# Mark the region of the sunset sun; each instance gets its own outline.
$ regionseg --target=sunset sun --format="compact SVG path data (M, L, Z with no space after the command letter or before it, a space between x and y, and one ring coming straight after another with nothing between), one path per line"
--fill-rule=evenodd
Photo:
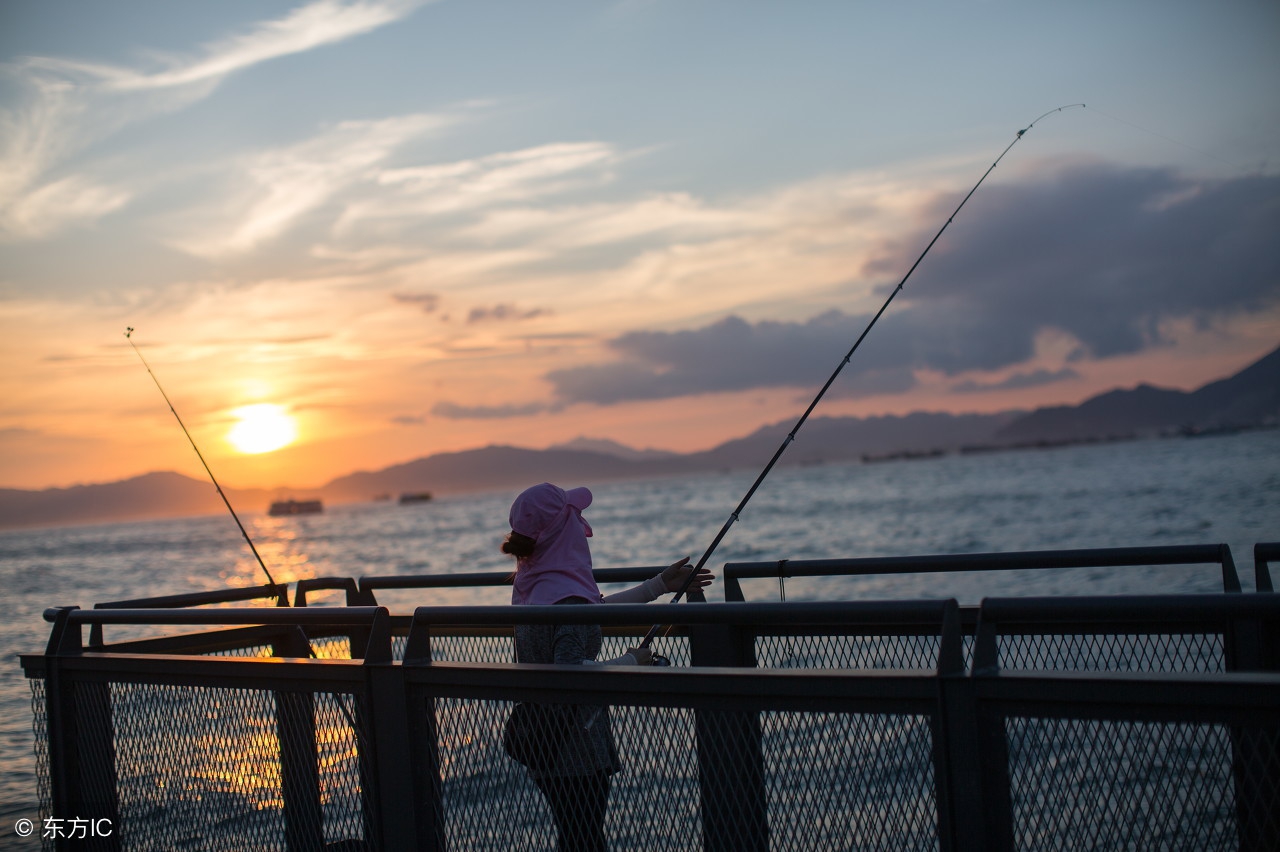
M295 422L282 406L264 403L239 407L232 412L238 420L226 437L243 454L258 454L270 452L281 448L294 441L297 432Z

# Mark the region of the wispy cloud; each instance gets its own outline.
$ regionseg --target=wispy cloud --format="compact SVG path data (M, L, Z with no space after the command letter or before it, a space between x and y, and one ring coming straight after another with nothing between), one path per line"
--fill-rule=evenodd
M176 242L193 253L209 256L246 251L282 234L302 216L328 202L341 192L359 184L369 185L376 182L382 164L404 143L453 122L451 117L434 115L408 115L373 121L347 121L299 144L254 155L238 170L251 181L250 198L231 199L224 223L198 223L198 236L177 238Z
M551 409L544 403L536 403L494 406L466 406L448 402L440 402L433 406L432 414L439 417L456 420L469 419L502 419L516 417L525 417L546 412Z
M490 307L478 307L471 309L468 315L467 322L471 324L490 321L515 321L533 319L550 313L545 309L539 308L523 309L507 304L500 304Z
M587 186L599 185L609 180L611 168L624 158L613 146L599 142L566 142L539 146L448 163L386 170L376 179L384 191L378 195L350 202L335 225L335 233L348 235L361 224L389 220L407 220L512 204Z
M1002 380L987 382L967 380L951 386L951 391L957 393L977 393L998 390L1021 390L1080 378L1080 374L1075 369L1067 368L1051 370L1041 368L1026 372L1018 372Z
M53 176L76 153L90 148L128 125L156 114L186 107L210 94L224 77L271 60L303 52L358 36L399 20L423 4L424 0L343 1L320 0L300 7L281 18L252 25L247 31L206 45L193 57L167 57L156 70L39 56L24 58L1 68L26 94L23 102L0 113L0 235L11 240L43 237L75 221L92 220L127 204L132 194L108 176L83 172Z
M35 66L78 73L98 80L103 89L119 91L133 91L179 87L219 80L227 75L273 59L304 52L364 34L401 19L429 0L386 0L379 2L321 0L297 8L278 20L261 22L246 32L207 45L196 58L172 58L163 70L148 72L131 69L47 59L30 59Z
M440 305L440 298L438 294L430 293L417 293L413 294L403 293L392 293L392 300L399 304L407 304L416 306L426 313L434 313Z
M132 193L122 187L96 184L83 175L72 175L42 185L30 192L19 194L0 210L0 230L11 238L24 239L40 238L56 231L70 223L81 220L94 220L121 208L129 202Z

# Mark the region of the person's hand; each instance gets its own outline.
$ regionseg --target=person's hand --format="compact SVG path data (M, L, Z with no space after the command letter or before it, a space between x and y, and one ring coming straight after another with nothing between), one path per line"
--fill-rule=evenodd
M632 648L628 649L627 653L631 654L636 660L637 665L644 666L649 666L652 662L652 652L648 647L641 648Z
M693 568L689 563L689 557L686 556L663 570L661 576L668 592L677 592L681 590ZM710 585L715 576L704 566L689 586L690 590L696 589L700 590Z

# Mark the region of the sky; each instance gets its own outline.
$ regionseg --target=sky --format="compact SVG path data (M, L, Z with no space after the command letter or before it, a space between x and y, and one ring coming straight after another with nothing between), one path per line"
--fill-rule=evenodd
M159 469L204 476L153 375L224 486L316 486L347 473L490 444L543 448L585 437L688 453L797 417L962 199L1011 142L1015 144L920 263L815 413L864 417L918 411L989 412L1078 403L1102 391L1145 383L1188 390L1237 371L1280 345L1280 5L1260 2L856 2L313 0L200 3L5 0L0 18L0 487L32 489L112 481Z

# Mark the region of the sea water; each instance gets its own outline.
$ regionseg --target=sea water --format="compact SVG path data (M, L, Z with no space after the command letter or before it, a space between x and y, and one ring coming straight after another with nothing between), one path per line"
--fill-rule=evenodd
M709 562L713 569L724 562L1217 543L1230 545L1246 591L1253 590L1252 549L1255 542L1280 540L1280 430L1220 436L1126 442L874 463L777 468L770 474ZM30 690L15 654L42 651L50 630L41 613L51 607L260 584L266 579L229 515L0 533L0 643L6 662L0 670L0 849L13 839L13 820L38 817ZM397 575L510 570L511 563L497 551L517 487L488 493L440 497L426 504L371 503L329 507L322 515L272 519L254 507L238 507L242 520L278 583L323 576ZM592 484L595 501L585 514L595 531L592 547L597 567L659 566L685 555L700 556L759 473L747 470ZM985 574L802 578L743 582L748 600L887 599L954 597L971 604L987 596L1062 594L1128 594L1221 591L1221 574L1213 565L1130 570L1004 571ZM421 604L502 604L510 590L493 588L382 592L378 601L401 613ZM320 593L318 603L341 603L336 593ZM723 599L717 583L707 597Z

